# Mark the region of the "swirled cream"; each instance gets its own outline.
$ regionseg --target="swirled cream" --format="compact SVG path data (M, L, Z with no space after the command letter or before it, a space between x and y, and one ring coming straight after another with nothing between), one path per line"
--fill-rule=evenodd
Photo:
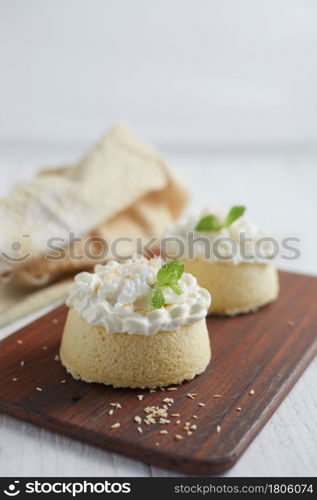
M163 255L167 256L180 258L184 257L189 259L198 258L214 261L225 261L237 264L244 262L265 262L272 261L276 256L277 240L273 238L270 233L260 228L252 221L244 215L240 217L229 226L216 231L208 232L202 232L195 230L196 227L201 218L211 214L217 216L222 223L225 220L226 210L213 207L209 207L198 212L198 211L186 216L175 223L167 227L166 231L162 238L161 245Z
M178 329L182 325L190 325L202 319L206 316L211 300L209 292L198 286L197 281L191 274L184 273L178 282L183 292L178 296L168 286L162 289L165 301L164 307L153 310L151 300L157 272L163 263L159 256L149 260L139 256L134 256L133 258L122 263L111 261L105 265L97 265L94 273L82 272L77 275L74 282L70 287L67 305L72 308L91 325L104 326L109 333L124 332L131 334L152 335L159 331L169 331Z

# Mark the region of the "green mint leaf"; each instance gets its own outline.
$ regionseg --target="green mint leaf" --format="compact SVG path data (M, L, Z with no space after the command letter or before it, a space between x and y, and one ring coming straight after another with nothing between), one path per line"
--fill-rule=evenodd
M184 270L184 264L179 260L172 260L164 265L160 268L157 274L157 280L161 286L169 286L168 283L176 282L182 277ZM166 283L168 284L164 285Z
M244 214L246 207L244 206L233 206L229 211L223 224L218 217L214 215L207 215L201 218L197 225L196 224L195 230L201 232L209 232L218 231L224 228L229 226L236 220Z
M158 309L162 307L163 307L164 303L165 302L163 293L160 287L155 287L152 294L151 302L153 309Z
M184 292L183 291L181 287L177 284L171 284L170 287L174 292L175 294L180 295Z
M177 282L182 276L184 272L184 264L179 260L172 260L161 267L158 271L156 276L157 280L155 284L151 299L153 309L158 309L164 306L165 301L164 296L162 290L163 287L169 287L178 295L182 294L183 291Z
M244 206L233 206L229 211L224 222L224 227L228 227L229 226L240 217L243 215L246 209L246 207Z
M196 231L201 232L207 232L218 231L223 227L218 217L217 217L213 215L207 215L203 217L202 217L198 223L195 228Z

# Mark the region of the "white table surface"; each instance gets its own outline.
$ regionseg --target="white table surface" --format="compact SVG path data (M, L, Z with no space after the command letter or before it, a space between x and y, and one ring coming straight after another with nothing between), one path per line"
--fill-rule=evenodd
M214 152L178 154L167 151L167 155L178 171L188 180L193 192L193 206L199 207L211 201L226 205L237 203L246 203L250 215L277 234L285 236L296 236L300 238L301 258L295 262L281 262L280 267L317 275L315 252L317 242L315 217L317 213L317 201L316 192L317 182L316 155L302 148L294 151L266 151L261 153L241 151L224 154ZM155 467L66 438L6 416L0 416L0 470L2 476L160 476L178 474ZM317 390L317 362L313 361L290 393L235 466L225 476L301 476L317 475ZM37 165L69 160L81 152L81 147L68 148L47 146L37 147L27 144L2 144L0 158L1 179L0 194L4 194L13 182L31 174ZM38 313L2 329L0 334L2 338L35 318Z

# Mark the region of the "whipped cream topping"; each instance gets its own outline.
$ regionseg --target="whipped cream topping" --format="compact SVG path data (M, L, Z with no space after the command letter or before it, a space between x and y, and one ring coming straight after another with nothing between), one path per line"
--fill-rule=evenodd
M104 265L96 265L94 273L83 272L78 274L69 289L69 297L66 303L72 308L91 325L106 327L108 333L123 332L131 334L152 335L159 331L169 331L178 329L182 325L189 325L203 319L206 315L212 299L208 291L198 286L197 281L191 274L184 273L178 282L183 292L178 296L168 286L162 289L165 300L165 306L159 309L153 310L151 303L152 294L157 272L164 263L159 256L149 260L137 255L121 264L116 261L111 261Z
M200 211L195 212L182 218L175 223L167 227L162 239L165 240L163 254L169 256L177 256L177 258L200 258L213 261L224 261L236 264L243 262L265 262L272 261L275 256L276 249L273 240L276 241L270 233L260 228L252 221L248 217L244 215L239 218L229 226L218 231L206 232L196 231L195 228L201 218L207 215L215 215L223 222L229 210L220 209L216 207L208 207Z

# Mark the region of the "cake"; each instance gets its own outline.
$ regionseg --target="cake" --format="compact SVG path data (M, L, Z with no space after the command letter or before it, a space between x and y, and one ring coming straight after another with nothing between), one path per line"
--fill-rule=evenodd
M184 265L178 260L164 264L159 256L149 260L139 256L123 262L111 261L104 265L97 265L94 273L83 272L77 275L74 282L71 286L67 303L69 310L63 334L60 351L61 362L66 369L75 379L106 384L116 387L147 388L161 387L191 379L205 370L210 360L211 354L209 339L205 317L211 301L209 292L197 285L197 280L189 273L184 273Z
M264 231L244 215L245 207L241 206L234 206L227 212L221 209L209 208L197 213L187 216L168 228L162 240L163 254L171 258L182 257L186 272L190 273L196 277L199 285L208 290L212 296L212 302L208 312L217 315L233 315L252 312L276 299L279 291L278 273L272 261L273 254L276 249L270 234Z

